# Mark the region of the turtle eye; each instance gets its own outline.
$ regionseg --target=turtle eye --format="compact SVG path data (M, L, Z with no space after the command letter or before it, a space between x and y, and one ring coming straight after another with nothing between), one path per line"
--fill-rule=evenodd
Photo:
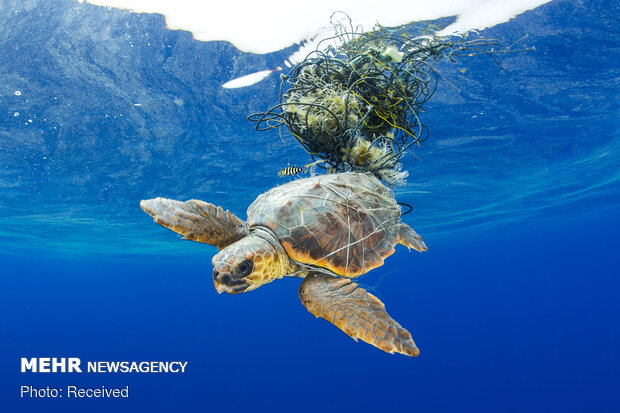
M236 275L239 277L245 277L249 275L252 272L253 268L253 261L251 260L246 260L242 262L237 266Z

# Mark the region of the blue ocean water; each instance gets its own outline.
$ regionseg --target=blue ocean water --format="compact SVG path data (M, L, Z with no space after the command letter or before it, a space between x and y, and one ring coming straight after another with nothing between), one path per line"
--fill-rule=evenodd
M315 320L298 301L298 279L284 279L243 295L217 295L211 278L213 247L185 241L155 224L137 205L142 198L204 199L245 217L245 209L258 194L284 181L276 175L283 166L307 162L304 152L291 138L281 141L277 133L257 132L245 116L268 108L277 101L279 79L276 75L253 87L225 91L220 84L235 77L280 65L293 49L267 55L243 54L226 42L198 42L187 32L166 30L163 17L60 1L5 1L0 4L0 295L2 339L0 402L1 411L493 411L620 411L620 282L618 278L620 138L618 131L620 35L617 23L620 7L615 1L553 1L482 33L536 50L503 55L500 68L484 55L436 64L444 78L422 117L432 135L405 163L411 174L407 185L396 190L397 198L415 208L404 220L423 236L430 250L422 255L400 247L384 266L364 276L359 282L385 302L388 312L411 332L422 353L417 359L391 355L352 340L324 320ZM185 374L20 374L21 357L79 357L83 360L181 360L189 363ZM20 386L70 386L131 387L129 399L20 399Z

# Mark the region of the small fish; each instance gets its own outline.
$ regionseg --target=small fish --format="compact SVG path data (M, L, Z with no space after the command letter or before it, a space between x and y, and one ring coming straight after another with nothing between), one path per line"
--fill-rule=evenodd
M301 172L302 168L295 166L288 166L278 172L278 176L281 177L295 175Z

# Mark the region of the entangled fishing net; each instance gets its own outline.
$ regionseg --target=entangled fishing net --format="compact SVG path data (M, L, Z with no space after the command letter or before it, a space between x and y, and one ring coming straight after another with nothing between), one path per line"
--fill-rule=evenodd
M335 23L336 35L321 42L319 46L282 78L279 103L266 112L251 115L249 119L256 122L258 130L286 127L320 167L334 171L346 171L371 172L389 185L402 184L409 173L403 169L400 161L410 147L424 142L428 137L428 130L419 119L424 104L434 93L438 79L437 71L431 66L432 62L444 57L497 53L492 49L500 42L478 38L470 41L463 37L411 36L405 27L390 29L382 27L367 33L353 27L349 24Z

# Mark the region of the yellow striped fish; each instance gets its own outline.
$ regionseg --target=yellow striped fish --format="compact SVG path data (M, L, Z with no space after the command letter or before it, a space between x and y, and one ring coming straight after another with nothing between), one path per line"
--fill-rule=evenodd
M302 171L303 169L299 167L295 166L288 166L278 172L278 176L281 177L295 175Z

